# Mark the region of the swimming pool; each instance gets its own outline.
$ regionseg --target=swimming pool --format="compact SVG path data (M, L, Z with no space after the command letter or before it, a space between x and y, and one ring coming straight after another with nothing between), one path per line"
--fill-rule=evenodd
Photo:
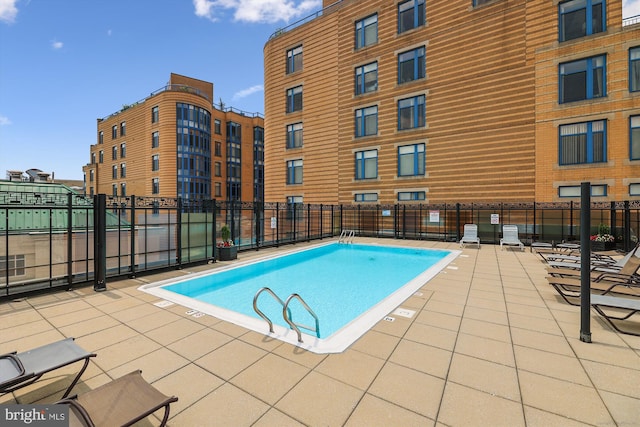
M341 352L396 307L414 293L458 255L459 251L424 249L394 246L328 243L272 257L219 269L214 271L142 286L140 289L164 299L274 337L318 353ZM269 287L283 302L292 294L297 293L318 317L319 333L309 329L301 329L303 342L298 342L298 335L284 321L282 304L266 292L261 293L257 301L258 308L274 322L274 331L270 334L267 322L259 317L253 308L254 295L263 287ZM297 299L289 304L289 316L298 324L314 326L315 320Z

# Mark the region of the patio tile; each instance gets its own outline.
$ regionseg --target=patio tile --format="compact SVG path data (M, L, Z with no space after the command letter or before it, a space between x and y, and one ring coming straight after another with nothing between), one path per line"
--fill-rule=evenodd
M448 382L454 382L469 387L497 396L520 402L520 394L517 375L515 368L459 354L454 354L451 363L451 367L447 379Z
M285 359L275 355L268 354L246 368L229 381L236 386L259 399L272 405L278 401L294 387L309 371L309 369Z
M233 340L215 350L194 361L194 363L225 380L229 380L240 372L246 369L258 360L266 355L267 352L259 348L239 340Z
M435 419L437 414L445 382L444 380L409 368L387 362L370 388L368 393L399 406L431 419Z
M142 370L144 378L151 383L189 364L189 360L165 348L160 348L150 353L144 355L111 370L107 373L112 377L117 378L136 370Z
M134 330L123 324L117 324L117 325L106 329L97 331L81 337L77 338L76 341L81 347L93 352L100 352L101 349L106 348L122 341L128 339L138 336L138 335Z
M79 312L83 310L94 308L83 299L75 299L73 300L60 302L56 302L49 305L45 305L41 307L38 307L38 312L43 316L49 318L53 318L57 316L64 315L73 312Z
M494 310L477 307L466 306L464 313L464 317L503 325L509 325L507 314L505 310Z
M277 403L275 407L289 416L307 425L317 425L336 426L344 424L362 396L362 391L321 374L314 372L310 372Z
M0 334L2 338L2 343L0 343L0 350L4 348L7 351L15 351L13 341L21 341L27 336L39 334L47 330L55 331L55 328L46 320L42 319L42 320L33 321L25 324L2 330Z
M425 310L461 317L463 314L465 306L464 305L465 298L464 297L456 299L456 303L446 302L441 301L437 299L441 294L436 292L433 297L429 300L425 306Z
M592 384L582 365L573 357L516 345L514 348L518 369L527 371L587 386Z
M638 369L639 363L639 357L637 353L626 346L622 345L615 345L597 342L599 335L592 335L592 343L585 343L577 339L569 338L568 341L572 348L580 359L600 362L606 364L614 363L618 366L634 369Z
M284 414L280 411L276 409L272 408L265 413L257 422L252 425L252 427L270 427L274 426L283 427L304 427L304 424L303 424Z
M449 426L473 426L512 427L525 426L522 410L522 404L464 386L448 382L445 389L439 414L438 421Z
M446 378L453 352L430 346L406 340L402 340L398 345L389 359L392 362L441 378Z
M263 416L269 408L269 406L247 393L229 383L225 383L172 418L169 423L173 426L229 426L240 427L252 425Z
M573 355L573 351L566 338L562 336L541 332L537 332L529 329L511 328L512 339L514 344L522 346L565 355L571 356Z
M286 359L311 369L315 367L327 357L327 354L318 354L307 351L299 347L284 343L276 348L271 352Z
M127 321L127 325L139 332L144 333L176 321L181 318L179 316L169 311L163 310L159 310L155 307L155 309L148 315Z
M184 319L184 318L161 326L145 333L145 335L162 345L168 345L205 328L205 327L189 319Z
M527 427L548 427L552 426L565 427L584 427L585 423L570 419L566 417L544 411L525 405L524 408L525 416Z
M612 360L608 363L591 362L586 360L582 362L587 373L595 385L600 390L609 391L640 400L640 355L638 361L634 369L613 365L618 361Z
M523 403L542 410L560 415L586 423L597 425L615 425L610 415L595 389L557 379L522 371L519 374Z
M92 307L90 307L85 309L77 311L71 311L65 314L58 315L54 317L48 317L49 322L55 327L58 328L81 322L89 322L96 318L103 316L104 313L97 309Z
M455 350L456 353L463 354L477 358L486 360L508 366L515 366L515 362L513 354L513 349L511 344L472 335L463 334L461 333L458 338Z
M283 342L275 338L253 331L248 330L245 334L241 335L239 339L255 346L263 349L267 351L272 351L283 344ZM265 327L266 331L269 329Z
M409 340L436 347L449 351L453 351L457 337L457 332L425 324L414 322L406 333L404 338Z
M130 338L101 349L100 354L100 358L96 357L94 361L100 368L107 372L119 366L135 360L156 350L161 347L155 341L143 336L137 335Z
M391 335L374 330L370 330L357 340L350 348L383 359L387 359L397 345L400 340L398 336Z
M508 326L468 318L464 317L462 321L459 332L468 334L509 343L511 342L510 330Z
M158 312L159 308L151 304L137 304L137 305L118 311L116 317L122 322L130 322L136 319L143 318Z
M601 391L600 394L605 403L605 404L619 426L630 426L637 425L640 418L640 399L630 397L611 392ZM637 387L637 383L633 384Z
M375 427L401 426L406 427L425 427L434 425L434 421L416 413L371 395L367 393L360 402L353 413L346 422L345 427L356 427L360 426Z
M411 325L413 319L408 319L401 316L396 316L391 313L387 316L394 319L394 321L380 320L372 329L379 332L388 334L393 335L397 337L401 337L405 334L407 330Z
M414 325L417 324L422 324L434 326L445 329L453 331L458 331L460 325L461 317L452 315L434 312L427 310L422 310L417 314Z
M469 306L482 308L499 311L506 310L506 306L504 300L495 300L483 298L475 297L469 297L467 304Z
M511 312L509 315L510 325L512 327L547 333L548 334L563 335L562 331L555 319L548 319L540 318L535 316L523 315Z
M340 354L331 354L320 363L314 370L315 371L323 374L365 391L371 384L384 364L384 360L359 352L344 352Z
M172 419L178 414L212 392L223 384L223 380L198 366L194 364L188 364L173 372L153 382L153 386L168 396L176 395L179 400L171 405L172 420L168 424L178 426ZM147 374L143 369L142 375L147 380ZM188 384L187 388L184 384Z
M171 343L166 347L191 360L194 360L220 347L233 339L227 335L211 329L205 328L188 335L181 339Z

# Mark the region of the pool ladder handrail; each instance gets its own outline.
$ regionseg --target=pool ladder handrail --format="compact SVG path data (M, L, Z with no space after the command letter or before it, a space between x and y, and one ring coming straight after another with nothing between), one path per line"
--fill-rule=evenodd
M353 239L355 236L355 232L354 230L350 230L344 229L341 233L338 240L339 243L353 243Z
M269 317L264 314L257 306L257 300L259 295L263 292L267 292L283 306L283 318L297 334L298 342L303 343L300 327L315 332L317 337L319 338L319 320L317 316L304 300L296 293L290 295L285 302L280 298L268 287L263 287L254 295L253 304L254 311L268 323L270 333L274 333L273 324ZM315 319L315 329L306 325L295 323L291 318L291 311L289 307L289 304L294 298L299 300L303 306Z

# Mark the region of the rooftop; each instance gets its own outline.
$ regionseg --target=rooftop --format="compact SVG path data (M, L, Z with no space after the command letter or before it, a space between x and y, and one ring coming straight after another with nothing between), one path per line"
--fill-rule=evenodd
M22 351L66 337L75 337L78 344L96 354L73 393L82 393L139 368L144 378L165 393L180 398L172 405L169 426L224 425L328 425L332 426L389 425L463 425L522 426L635 425L640 417L640 338L615 332L593 311L591 317L592 343L580 342L580 308L566 304L546 281L545 265L535 253L485 244L479 249L468 245L457 259L400 306L416 312L409 318L389 313L394 322L382 320L342 354L318 355L209 316L197 316L180 305L158 306L159 299L136 289L142 284L219 267L219 263L107 283L108 291L97 293L90 288L40 295L0 304L0 352ZM48 374L35 384L0 397L0 403L42 403L56 401L77 370L76 366ZM458 244L394 240L394 244L443 249L458 249ZM239 253L239 259L262 257L278 248ZM357 238L357 242L376 242L372 239Z

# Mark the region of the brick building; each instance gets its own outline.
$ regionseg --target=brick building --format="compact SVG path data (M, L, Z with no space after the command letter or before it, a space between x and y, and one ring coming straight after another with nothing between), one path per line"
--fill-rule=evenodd
M213 105L213 84L172 73L168 84L137 103L123 106L121 110L97 121L97 142L90 147L90 162L84 167L86 195L102 193L115 196L180 197L186 200L209 199L253 201L262 201L264 192L263 135L264 120L262 116Z
M592 181L592 195L599 200L627 200L640 198L640 24L623 25L621 0L340 0L324 0L324 9L301 23L276 32L265 45L265 200L313 203L425 203L510 201L517 202L570 200L579 196L580 181Z

